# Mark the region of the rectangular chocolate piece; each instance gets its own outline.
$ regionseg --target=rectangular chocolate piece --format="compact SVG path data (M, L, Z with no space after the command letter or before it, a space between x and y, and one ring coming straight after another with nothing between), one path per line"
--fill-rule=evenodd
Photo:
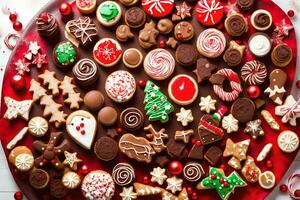
M203 158L203 156L204 146L200 145L202 146L199 146L195 144L194 144L190 151L189 150L188 158L198 160L202 160Z
M173 139L170 139L167 144L166 147L167 145L167 151L170 157L175 158L175 159L180 158L186 146L186 144L181 142L177 142Z
M220 158L222 154L222 150L218 147L217 146L213 146L209 148L205 154L204 157L212 166L216 165Z

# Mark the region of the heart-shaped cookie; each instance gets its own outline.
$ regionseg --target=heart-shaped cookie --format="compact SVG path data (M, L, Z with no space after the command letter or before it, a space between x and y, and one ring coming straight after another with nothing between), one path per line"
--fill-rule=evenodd
M97 128L97 124L96 120L93 115L86 111L82 110L79 110L74 112L69 115L66 121L66 128L68 133L76 143L86 149L90 149L94 140Z

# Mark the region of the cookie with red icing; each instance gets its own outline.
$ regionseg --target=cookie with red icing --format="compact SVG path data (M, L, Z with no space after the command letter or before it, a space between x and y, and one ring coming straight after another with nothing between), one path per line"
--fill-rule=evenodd
M122 50L120 45L116 40L109 38L104 38L100 40L99 40L94 47L93 52L93 56L96 61L102 66L106 67L110 67L114 65L119 61L122 56Z
M169 15L172 11L174 7L174 0L142 0L142 6L146 13L151 16L157 18L161 18L166 16Z
M188 105L195 101L198 95L198 86L196 81L190 76L184 74L180 74L180 75L175 76L170 82L168 86L168 90L169 96L174 102L180 105Z
M224 12L224 8L222 4L217 0L199 0L196 6L195 5L196 16L197 20L202 24L206 26L213 26L219 23L223 17Z

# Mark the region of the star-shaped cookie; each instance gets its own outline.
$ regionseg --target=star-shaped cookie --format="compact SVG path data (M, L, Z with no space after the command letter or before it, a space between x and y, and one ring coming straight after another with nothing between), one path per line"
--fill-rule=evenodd
M151 178L151 182L156 182L160 185L162 185L167 178L167 176L165 174L166 170L162 168L158 167L154 168L153 168L152 172L150 172Z
M123 189L121 193L120 192L120 196L122 197L122 200L130 200L137 199L137 195L133 190L133 186L129 187L123 187Z
M167 187L166 189L171 191L173 193L177 193L175 192L180 191L182 190L182 186L183 180L179 178L178 178L175 176L172 177L167 179Z
M188 124L189 123L193 121L194 119L192 113L192 111L190 109L186 110L186 109L182 107L180 110L180 112L176 113L178 123L179 122L181 122L182 126L187 126Z
M201 100L199 104L200 108L201 111L205 111L206 113L210 113L210 112L215 110L216 109L215 105L217 101L215 99L211 99L213 98L209 95L205 97L201 97Z
M76 170L77 170L77 167L78 163L82 162L82 160L77 157L77 152L71 153L67 151L64 151L65 159L63 162L63 164L70 167L71 169Z

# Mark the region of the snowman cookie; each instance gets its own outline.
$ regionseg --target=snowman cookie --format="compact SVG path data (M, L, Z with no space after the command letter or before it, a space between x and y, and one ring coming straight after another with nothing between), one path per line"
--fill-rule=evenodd
M79 110L74 112L69 115L66 121L66 128L68 133L76 143L86 149L90 149L94 140L96 133L97 128L97 124L96 120L93 115L86 111L82 110Z

